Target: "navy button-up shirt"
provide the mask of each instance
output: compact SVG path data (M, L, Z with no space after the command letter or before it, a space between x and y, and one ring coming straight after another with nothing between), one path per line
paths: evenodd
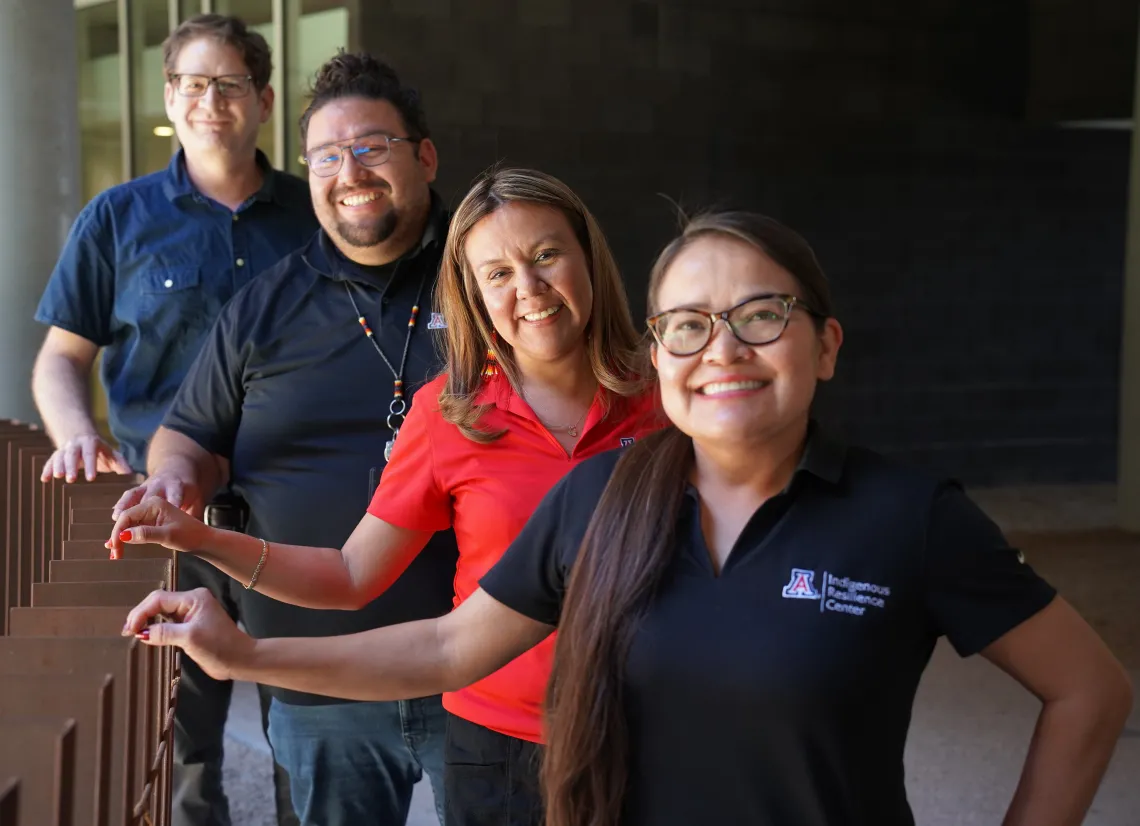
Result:
M190 181L181 149L166 169L108 189L87 204L76 219L35 315L37 321L67 330L103 347L101 374L108 400L110 428L133 469L144 470L146 447L224 304L248 281L309 240L318 228L306 182L274 169L260 151L257 156L265 178L260 190L234 211L200 194Z

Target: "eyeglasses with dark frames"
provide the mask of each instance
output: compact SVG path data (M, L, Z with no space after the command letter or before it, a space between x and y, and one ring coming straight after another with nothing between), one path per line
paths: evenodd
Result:
M392 144L397 143L419 144L422 140L409 137L395 137L382 133L375 133L354 139L346 146L339 144L329 144L312 149L299 158L301 163L307 165L312 172L321 177L331 177L339 172L343 164L346 151L350 152L358 162L367 167L375 167L386 163L390 158Z
M785 331L793 309L798 307L814 317L823 318L821 314L812 309L796 296L779 294L763 294L745 300L726 310L715 312L684 308L665 311L649 317L647 323L657 342L673 356L688 356L697 354L705 348L711 340L714 327L718 320L723 320L736 338L745 344L757 346L775 342Z
M208 91L210 85L215 85L219 93L222 97L231 99L244 97L251 91L253 78L249 75L236 75L211 76L192 74L170 74L169 79L176 90L181 96L196 98L205 96Z

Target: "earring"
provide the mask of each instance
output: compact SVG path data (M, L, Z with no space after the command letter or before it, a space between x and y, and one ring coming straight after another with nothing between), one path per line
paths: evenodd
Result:
M497 362L493 349L489 346L487 349L485 363L482 372L483 377L492 377L500 374L501 370ZM497 342L497 333L492 329L492 343Z
M482 371L482 375L486 377L498 376L501 372L493 351L488 348L485 364Z

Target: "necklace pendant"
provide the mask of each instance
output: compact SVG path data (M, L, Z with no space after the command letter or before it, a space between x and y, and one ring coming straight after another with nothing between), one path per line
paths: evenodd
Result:
M394 446L395 441L394 438L387 441L385 445L384 452L384 456L385 462L390 461L391 456Z
M569 436L575 438L579 435L575 426L570 426L567 431Z

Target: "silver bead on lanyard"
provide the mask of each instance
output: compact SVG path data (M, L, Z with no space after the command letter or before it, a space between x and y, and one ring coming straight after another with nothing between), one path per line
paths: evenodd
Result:
M407 325L408 329L398 372L393 366L380 347L365 317L360 311L348 282L344 282L345 289L356 313L357 319L367 338L394 376L394 394L389 406L389 413L386 419L386 424L391 433L391 438L385 443L384 454L385 462L389 461L399 430L403 423L405 413L407 408L403 390L403 379L408 354L419 311L419 304L427 278L426 270L420 283Z

